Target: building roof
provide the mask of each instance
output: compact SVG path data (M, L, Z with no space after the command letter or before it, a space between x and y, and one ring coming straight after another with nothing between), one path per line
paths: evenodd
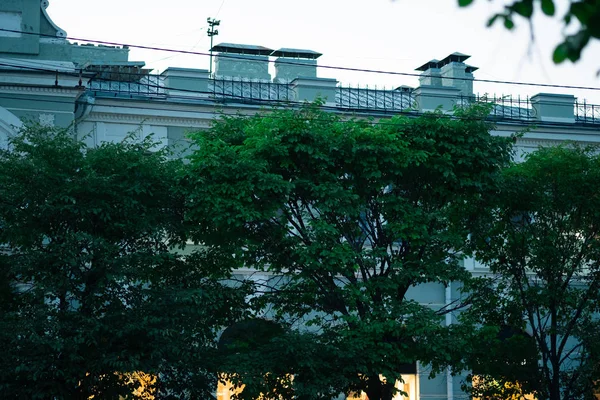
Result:
M424 64L416 69L418 71L426 71L432 68L440 68L452 62L457 62L462 63L471 56L458 52L454 52L441 60L433 59ZM473 66L467 65L466 72L471 73L479 68Z
M322 54L312 50L303 49L285 48L281 48L275 51L270 55L277 57L300 58L311 59L315 59L319 58Z
M479 68L474 66L468 65L466 65L466 71L467 73L471 73L479 69Z
M116 67L132 67L130 68L136 67L141 68L145 66L145 62L141 61L92 61L81 65L82 69L94 68L98 68L105 67L103 68Z
M436 59L433 59L431 60L419 67L414 70L422 71L425 71L431 68L439 68L440 66L440 61Z
M448 64L451 62L457 62L461 63L470 58L470 55L468 55L458 52L454 52L446 57L440 61L441 66Z
M395 91L406 92L411 92L415 89L414 88L406 85L400 85L394 89Z
M262 46L241 44L227 43L222 43L212 47L211 51L230 53L240 54L263 55L271 55L273 52L273 50Z

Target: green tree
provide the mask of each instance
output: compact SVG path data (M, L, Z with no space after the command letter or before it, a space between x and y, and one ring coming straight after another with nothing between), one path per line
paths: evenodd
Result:
M237 391L237 399L249 400L260 399L330 400L337 397L339 393L352 384L343 374L333 373L345 365L349 365L357 361L352 359L354 355L335 345L336 341L315 333L297 329L284 321L276 321L257 318L253 318L235 324L223 332L220 342L220 364L223 381L233 384Z
M251 268L263 273L264 279L255 278L258 291L252 302L262 315L291 323L317 355L314 362L286 363L287 372L294 374L293 384L308 400L330 393L364 390L371 400L392 399L394 384L406 366L418 360L433 363L445 357L449 339L441 322L446 309L436 310L405 297L411 287L426 283L445 284L470 278L461 263L461 251L466 243L469 206L492 188L501 167L510 159L511 139L490 136L491 125L485 121L489 108L480 105L456 111L453 117L436 111L416 118L400 117L380 121L346 120L313 104L296 109L280 109L252 117L223 117L209 130L192 135L197 149L191 157L187 179L190 191L188 220L197 226L192 235L197 241L233 254L240 267ZM289 357L295 359L293 341L289 341Z
M479 368L488 382L494 381L507 388L518 381L521 392L536 392L536 397L552 400L590 398L600 378L599 371L598 344L600 324L600 157L596 150L565 146L541 149L529 156L525 162L514 165L505 171L500 191L486 217L472 237L477 259L488 265L493 277L480 281L473 287L473 307L462 315L483 326L479 333L505 326L527 334L518 346L504 345L496 339L479 343L487 348L487 359L498 361L494 363L477 362L474 369Z
M569 7L566 13L562 18L566 32L571 25L577 25L577 30L573 33L564 33L564 40L558 44L553 53L553 59L555 63L560 63L568 59L573 62L579 60L582 50L586 47L590 40L600 38L600 0L569 0ZM519 16L531 21L538 4L542 13L549 17L554 17L556 12L556 0L514 0L505 6L504 12L493 15L488 22L488 27L501 20L505 27L510 30L515 27L514 16ZM459 6L464 7L470 5L475 0L458 0Z
M195 398L208 398L215 392L217 368L212 357L216 330L238 317L243 308L244 294L219 283L226 274L210 252L198 252L184 258L173 248L185 239L182 221L184 201L177 184L181 161L170 161L165 151L156 149L150 140L137 141L132 138L121 143L105 143L96 148L88 148L65 132L39 127L30 127L10 140L9 149L0 151L0 240L4 250L0 258L1 277L0 342L4 351L0 371L0 398L63 399L116 398L123 396L145 398L158 390L167 398L185 393ZM145 394L139 393L142 383L152 386Z

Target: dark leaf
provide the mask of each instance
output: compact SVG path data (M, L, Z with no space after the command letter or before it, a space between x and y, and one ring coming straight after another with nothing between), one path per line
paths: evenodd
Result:
M544 14L549 16L553 16L555 13L555 7L554 0L541 0L541 7Z
M503 17L501 16L503 15L497 14L493 16L487 21L487 27L489 27L493 25L499 17Z
M567 59L569 51L569 48L567 43L562 43L556 47L553 53L553 62L557 64L561 63Z
M513 21L511 17L507 16L505 16L504 19L504 25L506 29L512 30L514 27L515 26Z
M521 0L516 2L510 6L508 8L518 14L526 18L531 18L531 17L533 13L533 0ZM512 28L507 28L510 29Z

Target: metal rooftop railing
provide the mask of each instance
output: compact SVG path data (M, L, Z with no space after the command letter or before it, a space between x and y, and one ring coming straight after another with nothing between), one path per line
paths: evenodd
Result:
M338 86L336 89L336 106L342 109L358 110L391 111L407 111L416 109L416 103L411 90L403 87L391 90L363 87Z
M535 110L532 106L530 97L525 97L508 95L498 96L494 95L490 96L477 94L472 96L460 96L457 103L460 106L464 106L474 102L481 102L493 104L492 110L489 116L493 119L502 119L526 121L534 121L536 118Z
M138 97L166 97L166 88L164 84L164 77L157 74L140 74L124 73L110 79L98 77L90 79L87 89L93 92L117 96Z
M582 123L595 124L600 124L600 105L588 104L584 99L582 102L576 101L575 104L575 118L576 122Z
M209 80L208 85L208 95L214 99L223 100L228 100L242 102L251 102L255 101L263 103L271 101L274 102L292 102L296 101L295 93L290 84L278 83L267 81L254 80L241 78L214 78Z
M298 102L296 92L291 84L240 78L218 77L216 78L207 78L207 90L203 92L189 90L189 97L217 101L263 104L283 102ZM404 87L393 89L383 89L375 87L355 87L338 85L335 89L335 106L341 110L384 112L418 111L418 104L411 88ZM95 77L89 80L87 89L97 94L108 96L155 98L167 98L170 88L166 87L164 75L146 73L134 74L127 73L110 79ZM460 107L476 102L485 102L493 104L490 117L495 120L513 120L527 122L537 121L536 110L532 103L531 98L519 96L474 95L470 96L458 96L456 103ZM573 117L576 124L600 124L600 106L577 100L574 104ZM186 90L176 89L182 97L186 95Z

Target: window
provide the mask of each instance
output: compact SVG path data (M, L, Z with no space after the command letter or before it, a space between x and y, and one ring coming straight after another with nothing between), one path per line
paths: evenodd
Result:
M503 386L499 383L493 380L486 379L478 375L474 375L472 378L472 385L475 390L481 390L490 391L490 393L500 394L504 394L506 400L536 400L535 396L531 393L523 393L521 386L518 382L506 383ZM471 400L482 400L482 398L473 396Z
M12 12L2 11L0 14L0 26L1 26L8 31L0 31L0 37L18 38L21 37L21 33L19 32L22 28L22 16L21 12ZM16 32L10 32L14 30Z
M407 396L405 396L401 393L397 393L393 398L393 400L417 400L417 374L402 374L401 377L402 383L400 380L396 381L396 388L406 393ZM362 392L360 395L353 393L348 396L346 400L369 400L366 393Z
M222 383L220 380L217 387L217 392L216 394L217 400L231 400L232 396L236 394L240 393L243 388L234 388L232 383L228 381L226 383Z

